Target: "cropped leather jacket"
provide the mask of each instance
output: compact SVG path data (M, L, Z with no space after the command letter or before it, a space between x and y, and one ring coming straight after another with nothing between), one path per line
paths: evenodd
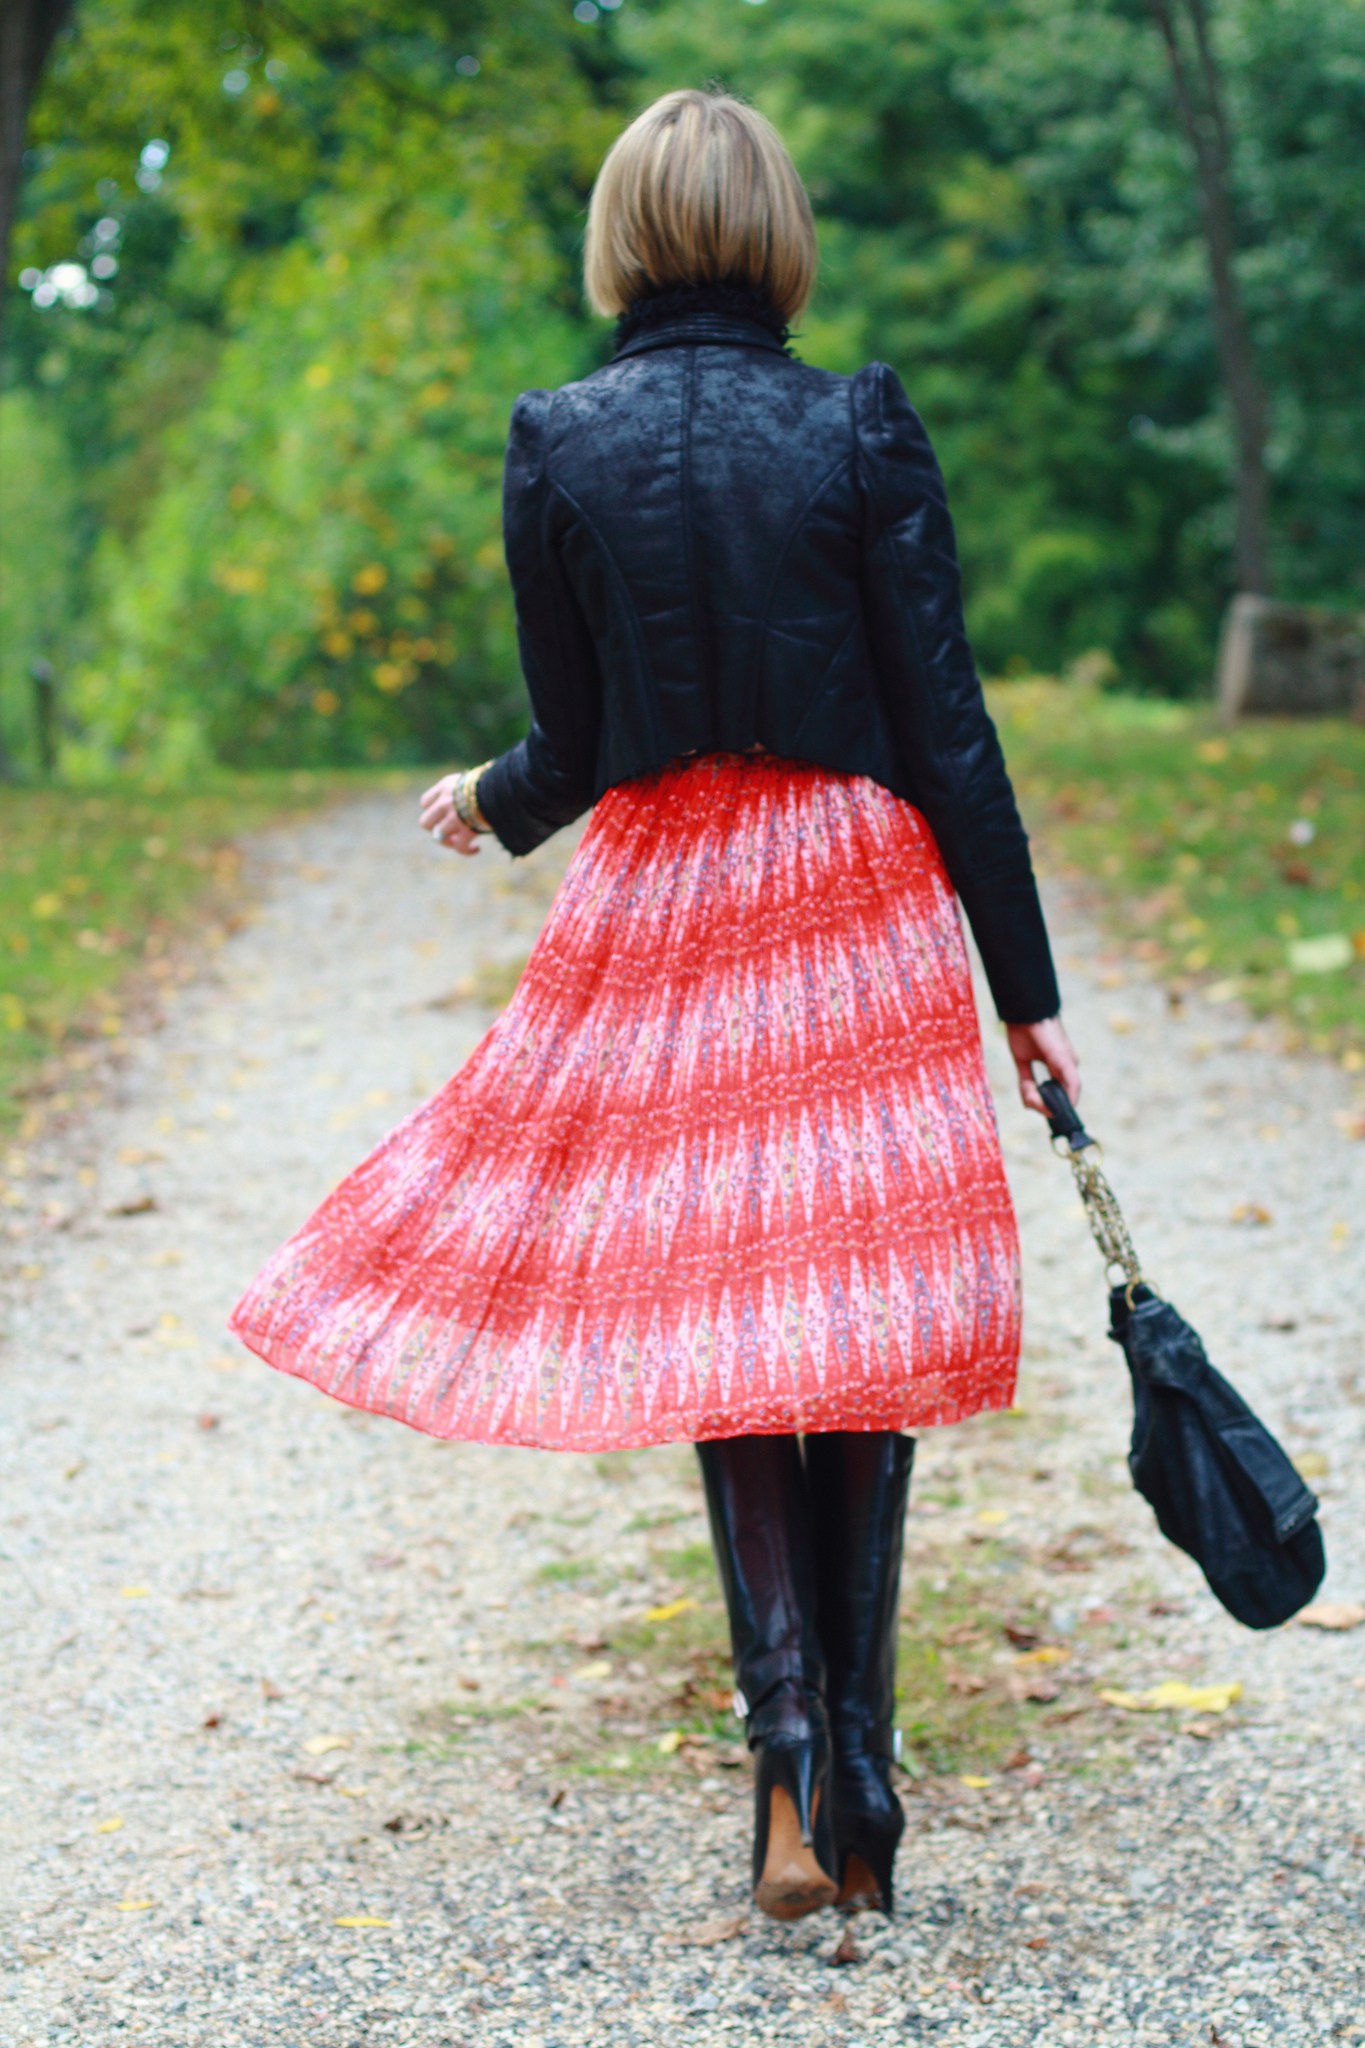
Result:
M873 779L917 807L929 823L976 938L1001 1018L1034 1023L1059 1011L1058 991L1024 831L964 631L954 537L941 474L923 426L892 369L875 362L849 379L795 361L768 324L699 299L626 340L606 367L557 391L527 391L514 406L505 474L504 532L533 721L528 736L484 771L477 800L500 841L521 855L582 814L606 789L689 755L754 749Z

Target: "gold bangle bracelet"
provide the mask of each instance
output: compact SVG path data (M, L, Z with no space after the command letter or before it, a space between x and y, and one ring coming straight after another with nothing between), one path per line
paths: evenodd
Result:
M479 779L491 763L486 761L477 768L462 773L453 785L452 800L457 818L475 833L487 834L492 830L478 805L477 788Z

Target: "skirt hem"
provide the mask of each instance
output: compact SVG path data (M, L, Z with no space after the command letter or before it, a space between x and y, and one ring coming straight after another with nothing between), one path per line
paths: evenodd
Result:
M1004 1411L1013 1404L1017 1380L1017 1356L1013 1349L994 1357L977 1354L973 1362L977 1383L969 1394L932 1400L923 1384L887 1389L883 1401L861 1399L856 1414L850 1414L848 1386L833 1386L824 1397L707 1407L691 1419L674 1411L634 1428L606 1425L577 1434L532 1434L500 1421L485 1433L406 1412L400 1402L375 1403L331 1389L317 1374L316 1365L286 1347L265 1347L234 1322L228 1326L257 1357L282 1375L300 1379L340 1405L401 1423L437 1440L561 1452L599 1453L746 1436L920 1431L966 1421L978 1414Z

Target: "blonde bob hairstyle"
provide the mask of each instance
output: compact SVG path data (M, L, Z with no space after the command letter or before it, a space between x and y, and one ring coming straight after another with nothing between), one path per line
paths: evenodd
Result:
M596 180L590 205L585 248L585 287L590 304L600 315L620 315L637 299L677 286L725 283L761 291L786 321L794 320L810 297L818 265L815 229L807 193L776 129L755 109L726 94L681 89L654 102L627 127L609 151Z

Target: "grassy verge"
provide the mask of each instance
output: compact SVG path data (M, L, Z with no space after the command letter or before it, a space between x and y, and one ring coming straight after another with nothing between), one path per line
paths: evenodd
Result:
M1082 1605L1059 1637L1053 1609L1058 1582L1073 1587L1113 1545L1100 1527L1086 1523L1051 1550L1037 1555L1018 1542L974 1531L965 1541L912 1543L903 1578L897 1708L904 1771L934 1796L945 1786L990 1790L1045 1759L1049 1767L1121 1768L1153 1728L1102 1703L1096 1687L1128 1680L1148 1628L1146 1595L1136 1586L1116 1607ZM492 1739L511 1720L524 1754L539 1768L585 1776L733 1772L747 1764L741 1726L734 1716L728 1632L709 1545L650 1543L653 1580L668 1597L586 1632L574 1625L561 1638L525 1644L535 1672L516 1699L484 1699L477 1684L426 1717L437 1750ZM542 1588L593 1603L611 1591L611 1569L605 1559L575 1567L547 1564L536 1575Z
M1288 1022L1294 1042L1341 1056L1349 1069L1365 1069L1365 726L1340 721L1253 721L1224 732L1210 709L1132 698L1047 679L993 686L990 700L1025 815L1046 861L1093 881L1104 891L1112 924L1132 955L1164 975L1176 1001L1198 987L1207 1001L1241 999L1258 1015L1278 1015Z
M281 773L214 777L208 785L170 791L132 782L94 790L0 788L0 1133L19 1121L25 1091L43 1064L65 1048L79 1060L81 1043L118 1040L129 985L171 978L174 943L199 928L230 925L235 912L241 835L324 803L350 789L391 779L368 774Z

